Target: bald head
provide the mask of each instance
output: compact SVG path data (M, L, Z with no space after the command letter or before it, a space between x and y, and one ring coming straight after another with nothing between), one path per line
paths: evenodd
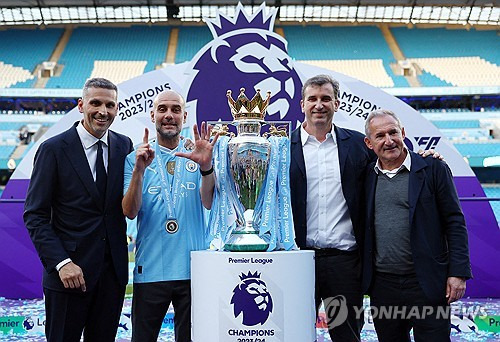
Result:
M180 94L173 90L165 90L160 93L154 98L153 103L153 109L151 110L155 111L157 109L159 101L163 99L168 99L177 100L182 104L183 112L185 108L185 101L183 97Z
M167 90L158 94L153 101L153 107L151 111L151 120L155 125L159 142L165 146L176 146L179 140L182 127L186 120L187 114L185 110L185 102L182 96L173 90Z

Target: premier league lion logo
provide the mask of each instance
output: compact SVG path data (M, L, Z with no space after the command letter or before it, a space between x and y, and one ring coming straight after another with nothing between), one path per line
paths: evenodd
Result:
M253 275L250 271L245 275L243 272L240 276L241 282L234 288L231 302L234 306L234 316L237 317L242 313L243 317L243 325L248 326L252 326L265 323L273 309L273 304L271 296L264 281L260 279L260 274L256 271Z
M265 4L261 5L258 11L252 15L247 14L240 3L237 7L234 17L228 17L220 13L213 19L205 19L212 33L214 39L203 48L192 60L192 67L191 84L187 96L187 101L197 114L198 125L201 121L233 120L227 105L226 91L229 89L236 93L241 88L257 90L261 89L263 93L270 91L272 95L266 120L271 121L291 121L293 128L303 117L300 108L302 82L293 67L293 62L287 52L287 42L279 35L273 32L273 28L277 9L274 8L265 13Z
M23 325L24 329L28 331L29 330L33 329L35 324L34 325L34 321L30 317L26 317L26 318L23 323Z

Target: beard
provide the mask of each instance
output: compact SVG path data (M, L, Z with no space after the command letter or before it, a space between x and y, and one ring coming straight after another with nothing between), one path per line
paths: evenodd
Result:
M180 135L181 129L176 124L175 129L176 130L168 129L168 130L163 128L161 123L157 123L156 128L156 130L158 134L162 138L166 140L170 140L177 139Z

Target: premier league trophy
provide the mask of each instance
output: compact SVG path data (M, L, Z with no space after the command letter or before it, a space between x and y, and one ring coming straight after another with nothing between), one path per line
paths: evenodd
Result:
M251 100L246 97L244 87L237 98L233 100L230 89L227 93L228 103L234 119L231 123L217 122L213 132L218 132L220 136L214 152L214 160L217 182L215 197L215 203L212 207L210 222L213 237L219 242L214 248L232 251L269 251L277 248L286 249L294 249L293 224L291 214L288 171L289 167L289 142L284 128L278 128L264 120L271 95L268 91L266 99L262 98L259 89ZM235 125L238 134L229 133L228 124ZM262 125L270 125L269 131L261 136Z

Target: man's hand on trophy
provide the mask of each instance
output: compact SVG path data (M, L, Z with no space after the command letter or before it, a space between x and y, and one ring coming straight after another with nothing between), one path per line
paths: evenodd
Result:
M212 167L212 154L213 148L219 136L218 132L213 138L210 142L212 126L202 122L201 125L201 131L198 130L197 123L193 125L194 146L194 150L190 153L178 152L175 153L176 156L184 157L190 159L195 162L199 164L202 171L209 171Z
M143 143L137 148L136 153L136 158L135 169L143 173L147 166L151 164L153 160L155 155L155 151L151 147L149 143L149 132L148 128L145 128L143 140Z

